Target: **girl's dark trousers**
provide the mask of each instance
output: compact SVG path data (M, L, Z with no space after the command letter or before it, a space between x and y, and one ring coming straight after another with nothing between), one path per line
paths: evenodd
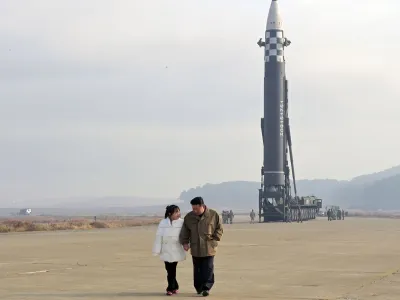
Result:
M177 290L179 290L179 286L178 283L176 279L176 274L177 266L178 262L165 262L165 268L167 272L167 278L168 286L166 290L170 292Z

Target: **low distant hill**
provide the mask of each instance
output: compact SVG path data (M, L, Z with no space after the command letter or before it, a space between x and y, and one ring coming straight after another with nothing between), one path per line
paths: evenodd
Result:
M392 168L371 174L362 175L354 178L348 181L342 181L331 179L297 180L297 187L298 195L302 196L307 195L315 195L323 199L323 205L329 205L336 204L346 208L353 208L369 210L400 210L400 165ZM211 205L218 209L230 208L235 209L256 209L258 206L258 189L261 184L257 182L241 181L225 182L218 184L207 184L186 190L182 192L179 198L187 203L191 199L196 196L202 196Z
M400 174L400 165L382 171L370 174L363 175L353 178L351 181L352 184L367 184L371 183L392 177L393 177Z

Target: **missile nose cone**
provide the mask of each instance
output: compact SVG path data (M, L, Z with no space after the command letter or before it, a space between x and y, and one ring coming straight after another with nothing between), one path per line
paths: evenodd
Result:
M282 19L280 15L279 9L278 2L277 0L272 0L269 11L267 22L267 30L283 30L282 23Z

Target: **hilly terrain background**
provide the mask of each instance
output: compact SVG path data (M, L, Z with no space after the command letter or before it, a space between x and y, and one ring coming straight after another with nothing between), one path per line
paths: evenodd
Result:
M177 199L159 198L148 198L131 196L123 197L82 197L55 199L44 199L36 201L26 201L22 200L17 202L0 201L0 216L9 216L16 213L22 208L32 208L33 215L62 215L66 216L95 215L149 215L154 214L163 215L166 205L174 203L179 205L183 211L191 210L189 201L196 196L202 196L208 205L219 210L225 209L242 210L247 212L251 209L258 209L258 194L259 182L241 181L235 181L216 184L207 184L183 191ZM323 206L335 204L347 209L353 209L374 211L378 210L391 211L400 211L400 165L383 171L356 177L348 181L331 179L297 180L298 196L314 195L323 199Z
M314 195L323 199L323 206L330 205L339 205L344 208L351 209L374 210L400 210L400 165L383 171L356 177L348 181L342 181L331 179L298 180L297 183L298 196ZM182 192L179 198L187 203L195 196L201 196L212 206L221 209L227 208L238 209L258 209L258 190L260 186L260 182L238 181L233 182L226 182L218 184L208 184L187 190Z

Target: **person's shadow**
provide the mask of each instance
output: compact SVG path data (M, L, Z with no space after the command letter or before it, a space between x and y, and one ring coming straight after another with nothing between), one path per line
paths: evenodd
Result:
M147 292L124 292L120 293L117 294L113 296L122 297L152 297L165 296L165 293ZM180 293L176 295L173 296L176 297L180 297L178 296L185 297L197 296L193 293Z
M133 292L103 293L100 292L96 293L90 292L84 293L86 292L76 293L30 293L23 294L19 293L12 296L29 296L29 298L40 298L38 299L47 298L65 298L69 299L80 298L85 299L83 298L88 298L103 299L101 298L109 299L113 297L132 297L132 298L136 297L140 298L165 296L165 293L155 292L137 292L131 291ZM192 293L179 293L173 297L186 297L197 296Z

